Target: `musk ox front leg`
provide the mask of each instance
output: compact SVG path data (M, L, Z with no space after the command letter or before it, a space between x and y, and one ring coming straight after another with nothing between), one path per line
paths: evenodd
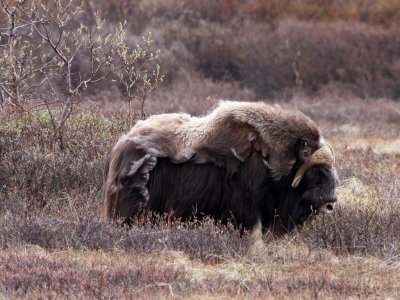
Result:
M259 217L256 224L253 227L251 231L251 246L249 250L249 254L254 256L262 254L265 252L265 245L262 238L263 234L263 230L262 221L260 217Z

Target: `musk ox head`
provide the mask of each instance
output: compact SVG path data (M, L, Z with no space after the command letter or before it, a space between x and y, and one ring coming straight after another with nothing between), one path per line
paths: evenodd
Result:
M304 191L300 199L303 202L309 203L312 210L318 212L328 213L332 213L334 209L337 198L335 191L336 186L338 181L335 169L321 166L312 168L305 174L303 181L299 185L298 189Z
M326 213L330 213L333 211L337 198L335 193L335 189L338 179L336 171L334 167L335 161L334 151L330 145L326 143L324 143L321 148L314 152L298 169L295 175L291 186L304 192L300 201L308 203L317 211L321 211Z

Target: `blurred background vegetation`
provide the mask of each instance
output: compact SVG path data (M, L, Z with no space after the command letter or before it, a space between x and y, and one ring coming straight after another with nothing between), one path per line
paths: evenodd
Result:
M152 111L184 110L197 115L210 107L210 101L221 98L246 100L271 99L291 99L298 94L317 98L332 93L341 97L355 97L365 99L388 98L398 101L400 97L400 37L398 23L400 19L400 0L373 0L295 0L206 0L202 1L186 0L144 0L98 1L88 0L83 3L73 0L68 7L70 13L80 5L80 13L75 14L70 28L77 38L85 34L77 28L95 26L96 18L105 21L98 35L102 38L115 32L122 22L127 47L134 49L150 31L152 35L151 51L159 50L156 63L161 67L161 74L165 75L164 81L156 91L149 96L148 109ZM126 100L127 92L122 83L110 76L104 80L90 85L82 96L95 101L111 101ZM71 63L71 79L77 81L88 71L87 53L80 53ZM35 46L41 43L39 36L29 35L29 42L33 55L43 55L48 50ZM22 1L20 19L26 19L26 12L33 2L40 5L41 1ZM4 8L0 12L0 28L8 29L8 19ZM1 41L3 47L7 42L7 30L3 30ZM19 1L1 1L14 6ZM23 36L26 27L16 29ZM69 1L61 1L64 6Z

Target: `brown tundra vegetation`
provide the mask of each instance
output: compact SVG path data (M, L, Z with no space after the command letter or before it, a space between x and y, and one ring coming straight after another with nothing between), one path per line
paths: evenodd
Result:
M39 6L40 0L0 1L0 299L249 299L395 299L400 297L400 91L400 50L398 9L400 2L396 0L370 1L316 1L160 0L86 1L74 18L56 19L74 12L78 2L59 2L69 9L58 15ZM128 231L101 218L103 165L118 137L127 131L136 120L154 113L177 112L204 115L220 100L260 100L299 110L316 122L323 136L336 151L336 166L341 182L337 189L338 202L332 215L319 214L309 222L278 239L267 234L263 236L263 245L254 245L247 230L242 237L233 225L222 225L210 219L184 222L153 216L140 216ZM60 43L52 45L34 31L33 24L43 35L45 25L52 39L60 34ZM89 39L96 12L107 22L95 25L103 31ZM127 50L142 42L147 30L151 30L153 41L146 40L136 56ZM126 19L126 24L122 31L114 30ZM129 86L135 78L142 84Z

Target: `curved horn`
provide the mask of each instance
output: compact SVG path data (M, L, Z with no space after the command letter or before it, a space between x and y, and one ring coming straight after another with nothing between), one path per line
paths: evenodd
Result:
M335 163L335 156L334 152L332 148L329 144L325 143L324 143L321 148L320 148L314 152L306 162L302 165L300 167L296 173L294 179L292 183L292 188L297 188L302 178L307 171L312 167L316 165L324 165L329 167L333 167Z

